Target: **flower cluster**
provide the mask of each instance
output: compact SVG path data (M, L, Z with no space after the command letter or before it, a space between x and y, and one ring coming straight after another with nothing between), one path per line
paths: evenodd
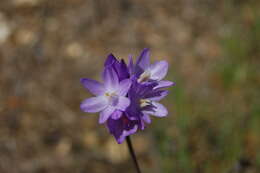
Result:
M92 113L100 112L99 123L106 123L107 126L110 132L116 139L118 143L122 143L124 141L125 137L145 128L145 125L151 123L150 115L158 117L164 117L168 114L167 109L158 102L168 94L168 92L165 88L172 86L174 83L170 81L163 80L167 73L168 69L168 63L165 61L158 61L150 65L150 54L149 49L144 49L135 64L131 55L127 64L122 60L117 60L112 54L108 55L107 59L104 65L104 70L102 74L103 83L93 80L85 78L81 79L81 83L95 96L84 100L80 106L82 111Z

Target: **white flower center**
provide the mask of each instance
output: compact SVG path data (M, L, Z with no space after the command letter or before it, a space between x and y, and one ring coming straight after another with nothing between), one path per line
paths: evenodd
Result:
M118 95L114 92L111 93L107 92L106 91L105 95L108 99L109 103L112 105L116 105L118 102Z

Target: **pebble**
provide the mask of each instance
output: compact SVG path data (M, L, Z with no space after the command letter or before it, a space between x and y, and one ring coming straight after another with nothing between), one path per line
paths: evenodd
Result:
M11 32L11 28L9 24L8 25L7 20L4 15L0 12L0 44L3 44L8 38Z

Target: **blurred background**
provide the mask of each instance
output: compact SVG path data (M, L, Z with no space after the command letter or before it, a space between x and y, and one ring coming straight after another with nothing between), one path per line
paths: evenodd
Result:
M108 54L112 53L119 58L127 58L130 53L137 57L143 48L150 47L153 60L165 59L171 63L167 79L178 84L170 89L170 94L163 102L169 110L169 116L163 119L153 118L153 123L144 130L131 137L142 169L146 173L260 173L260 1L254 0L93 0L0 0L0 173L87 173L122 172L131 173L135 171L125 143L118 145L104 126L98 125L98 116L81 112L79 108L80 102L91 95L80 85L80 78L85 77L99 79L103 63Z

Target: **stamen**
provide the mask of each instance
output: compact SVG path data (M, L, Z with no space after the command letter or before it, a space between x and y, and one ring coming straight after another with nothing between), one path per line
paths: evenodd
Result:
M106 92L105 95L105 96L110 97L117 96L116 93L113 92L113 93Z
M111 93L107 92L106 94L105 92L105 95L108 99L110 104L112 105L116 105L118 102L118 95L117 94L113 92Z
M140 99L140 106L141 108L151 105L151 101L147 99Z
M143 72L140 76L138 80L139 84L141 82L145 82L145 81L149 80L151 75L149 71L144 71L146 72Z

